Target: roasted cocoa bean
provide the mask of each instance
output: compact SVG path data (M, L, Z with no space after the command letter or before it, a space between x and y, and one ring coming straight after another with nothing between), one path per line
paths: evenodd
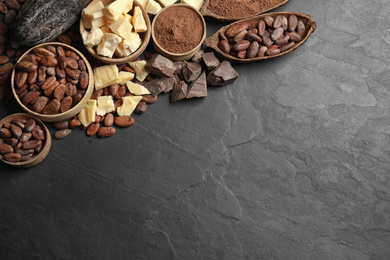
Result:
M51 101L43 108L42 113L43 114L48 115L52 115L57 114L60 110L61 104L59 100L55 99L54 99Z
M96 122L95 123L91 123L87 128L87 133L86 131L87 136L92 136L96 134L100 127L100 123Z
M49 67L54 67L58 65L58 62L56 58L52 56L45 56L45 57L41 59L40 63L44 66Z
M69 110L72 106L74 102L74 100L71 96L67 96L65 97L61 100L60 107L60 112L63 113ZM76 94L75 96L77 96Z
M0 129L0 138L4 139L11 138L12 135L10 130L7 128L3 128L5 127L1 128Z
M4 160L10 162L18 162L20 161L22 156L20 154L16 153L8 153L10 154L5 154L3 157Z
M24 131L28 133L29 133L35 128L36 124L35 120L31 119L30 119L26 122Z
M31 159L34 155L35 154L30 154L26 155L22 155L20 161L21 162L25 162Z
M225 37L225 33L221 31L219 34L219 39L222 40L226 40L227 41L228 40L226 36Z
M56 74L56 67L47 67L47 68L46 72L48 76L55 76Z
M268 49L265 53L266 56L272 56L280 53L280 49Z
M79 74L79 85L81 89L86 89L88 87L89 81L89 76L87 72L83 71ZM78 71L77 69L76 71Z
M28 73L27 82L30 86L31 85L35 83L37 78L38 72L38 70L33 71Z
M54 90L53 93L53 97L58 100L61 101L63 98L65 94L67 88L66 85L62 84L58 85Z
M53 76L48 78L47 78L41 87L42 90L45 90L49 88L53 85L57 83L55 82L59 83L57 82L57 78Z
M121 127L128 127L132 125L133 123L134 125L134 118L130 116L117 116L116 118L115 116L114 122L116 126Z
M87 69L87 68L85 63L81 58L78 62L78 69L81 71L85 71L86 73Z
M259 50L260 45L259 44L257 41L253 41L247 50L246 57L248 58L252 58L256 57Z
M218 46L221 51L227 54L229 54L231 49L230 46L229 42L226 40L221 40L220 42L219 40Z
M77 61L80 60L79 54L78 56L74 51L68 50L65 52L65 56L73 59Z
M305 31L306 30L305 25L302 20L299 20L297 26L296 30L298 34L299 34L301 38L303 38Z
M257 56L258 57L264 57L265 55L266 50L267 52L267 47L265 46L261 46L259 49Z
M248 32L247 30L243 30L234 37L234 42L239 42L239 41L243 40Z
M21 136L19 140L19 141L23 143L29 141L31 139L32 135L31 133L25 132L21 135Z
M34 128L31 133L32 133L33 138L37 140L41 140L41 141L45 140L45 135L43 130L38 128Z
M288 19L284 16L282 16L282 22L281 26L285 32L286 30L287 32L288 26Z
M243 40L239 42L238 42L233 46L232 50L235 51L240 52L245 50L250 46L251 42L247 40Z
M231 26L226 30L225 35L228 38L232 38L242 31L248 29L248 23L245 22L241 23L235 24Z
M77 93L77 94L72 97L71 97L73 101L72 102L71 108L72 107L76 106L82 99L84 97L79 93ZM65 99L69 97L67 97L63 99L63 103ZM67 99L66 103L69 102ZM65 107L67 107L66 105Z
M40 66L38 70L38 82L42 82L46 80L46 74L47 68L44 66Z
M29 106L28 105L33 102L40 96L40 92L38 91L31 91L27 93L26 93L21 101L25 106Z
M116 133L116 129L115 128L110 126L110 127L105 126L103 127L102 127L98 130L97 135L98 137L102 138L106 138L111 136L115 134Z
M69 128L73 129L80 126L81 124L80 120L76 118L74 118L70 121L69 126Z
M273 22L272 26L274 29L278 28L282 26L282 22L283 20L281 15L277 15L279 16L276 16Z
M69 127L69 122L67 120L63 120L63 121L56 122L55 121L54 126L57 130L61 130L66 129Z
M291 32L296 30L298 23L298 19L296 15L290 15L288 19L288 30Z
M23 142L22 149L26 150L33 149L39 144L43 142L40 140L32 140L28 141L24 143Z
M252 42L254 41L258 41L256 42L260 43L262 42L262 38L258 35L253 33L249 33L246 35L246 39Z
M147 108L147 105L145 101L140 101L137 105L135 111L137 114L141 114L145 112Z
M77 90L76 86L70 83L66 83L65 86L66 86L66 90L65 95L68 96L73 96L77 94Z
M20 88L26 84L29 73L27 72L21 71L17 71L17 73L15 75L15 84L17 88Z
M267 26L271 28L273 26L274 18L268 15L264 17L264 21Z
M106 114L106 115L103 122L104 124L104 126L108 127L113 125L114 121L114 115L111 113L110 113Z
M158 97L157 96L147 95L143 95L141 101L145 101L147 104L151 104L155 103L158 99Z
M290 42L280 47L280 51L282 52L287 50L291 48L295 45L295 42Z
M296 42L297 42L301 41L301 37L298 33L294 31L295 32L286 32L286 35L289 36L290 40Z
M54 133L55 140L56 139L62 139L66 137L71 134L71 130L69 129L61 129L63 130L59 130Z
M283 36L284 31L282 27L278 27L280 28L275 29L271 35L271 39L274 41L278 40L279 38Z
M29 150L22 149L18 148L20 149L15 149L15 153L17 153L23 156L31 154L32 154L36 151L33 149L27 149Z
M14 148L11 145L7 144L0 144L0 153L3 154L13 153L14 152Z

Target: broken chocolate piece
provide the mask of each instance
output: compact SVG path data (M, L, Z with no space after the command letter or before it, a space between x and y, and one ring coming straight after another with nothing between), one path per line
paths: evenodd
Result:
M188 85L187 85L185 81L181 81L181 79L179 82L178 80L174 86L173 90L172 90L170 98L171 98L171 102L176 102L185 98L186 98L187 94Z
M198 52L196 52L191 61L196 63L200 63L202 59L202 55L204 52L204 50L203 49L199 50Z
M164 91L163 88L163 82L159 79L155 79L150 82L146 83L145 86L148 90L152 96L156 96L162 92Z
M187 98L191 98L206 97L207 95L207 89L206 72L203 72L199 77L199 78L192 83L188 88Z
M174 72L176 68L171 60L168 59L163 56L158 54L154 54L150 60L147 63L145 67L149 72L155 75L163 77L172 77Z
M202 68L200 64L191 62L185 62L185 65L183 69L183 76L184 80L188 83L193 81L199 77L202 71Z
M220 65L220 63L218 59L215 55L214 52L210 52L202 54L202 58L206 66L208 71L210 71L214 69Z
M175 62L174 63L175 69L174 74L179 74L179 76L182 76L182 72L185 65L186 64L182 61L177 61Z
M208 77L207 78L207 83L212 86L225 86L232 83L237 79L239 75L237 71L232 67L230 62L228 61L223 61L219 66L209 73Z
M172 90L174 86L175 82L175 78L173 77L169 77L171 78L161 78L162 84L162 88L165 93L166 93Z

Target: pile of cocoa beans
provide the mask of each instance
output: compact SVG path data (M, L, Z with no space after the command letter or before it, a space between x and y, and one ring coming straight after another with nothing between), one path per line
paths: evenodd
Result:
M121 106L123 102L122 97L134 95L129 92L129 91L126 85L121 85L116 83L106 88L94 91L90 99L95 100L101 96L112 96L115 108L114 111L103 116L95 115L95 122L90 124L88 127L84 127L76 115L71 119L54 123L54 126L57 130L53 136L57 139L62 139L69 135L74 128L79 128L86 131L86 136L93 136L95 135L102 138L109 137L115 134L116 132L114 125L121 128L128 127L134 124L134 118L131 116L119 116L116 112L117 108ZM138 104L134 112L137 114L141 114L145 112L147 108L147 104L151 104L157 102L157 96L147 95L143 95L142 99ZM119 71L125 71L135 73L135 71L127 64L117 65ZM94 63L93 68L100 66L101 62L98 61ZM149 77L145 80L149 81L153 80L153 78ZM144 84L135 79L134 81L139 84Z
M20 118L21 119L15 119L9 123L0 126L0 153L5 161L14 162L21 162L28 161L36 155L41 152L45 143L45 139L46 139L44 130L38 125L34 119L28 119L28 120Z
M36 47L20 61L16 65L15 81L14 84L16 93L23 104L34 112L48 115L52 115L65 112L78 104L83 97L89 84L89 76L85 62L77 53L69 49L64 49L61 45L55 46L50 45L46 47Z
M287 16L279 15L274 18L268 15L261 20L248 23L244 22L238 23L231 26L224 32L220 32L218 46L221 51L241 59L269 56L275 55L288 50L294 46L297 42L301 41L305 33L305 24L294 15Z

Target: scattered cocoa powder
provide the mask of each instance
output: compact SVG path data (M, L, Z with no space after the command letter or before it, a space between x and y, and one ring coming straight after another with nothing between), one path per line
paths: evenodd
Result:
M280 2L280 0L210 0L208 10L217 15L227 18L242 18L250 16L256 14L273 6Z
M162 48L173 53L184 53L189 51L196 47L200 42L203 36L204 31L203 22L197 13L186 7L180 6L169 8L159 15L154 23L155 39Z

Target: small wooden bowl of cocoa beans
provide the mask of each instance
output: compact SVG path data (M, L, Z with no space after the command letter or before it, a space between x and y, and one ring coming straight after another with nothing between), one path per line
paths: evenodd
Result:
M19 168L26 168L34 166L41 162L47 155L51 147L51 136L49 131L41 120L31 115L24 113L16 113L5 118L0 121L0 160L6 164Z
M88 61L83 54L73 47L66 44L53 42L38 45L32 48L20 57L13 70L11 78L12 91L16 100L24 111L44 121L51 122L55 122L68 119L79 113L91 97L94 87L94 79L92 69Z

